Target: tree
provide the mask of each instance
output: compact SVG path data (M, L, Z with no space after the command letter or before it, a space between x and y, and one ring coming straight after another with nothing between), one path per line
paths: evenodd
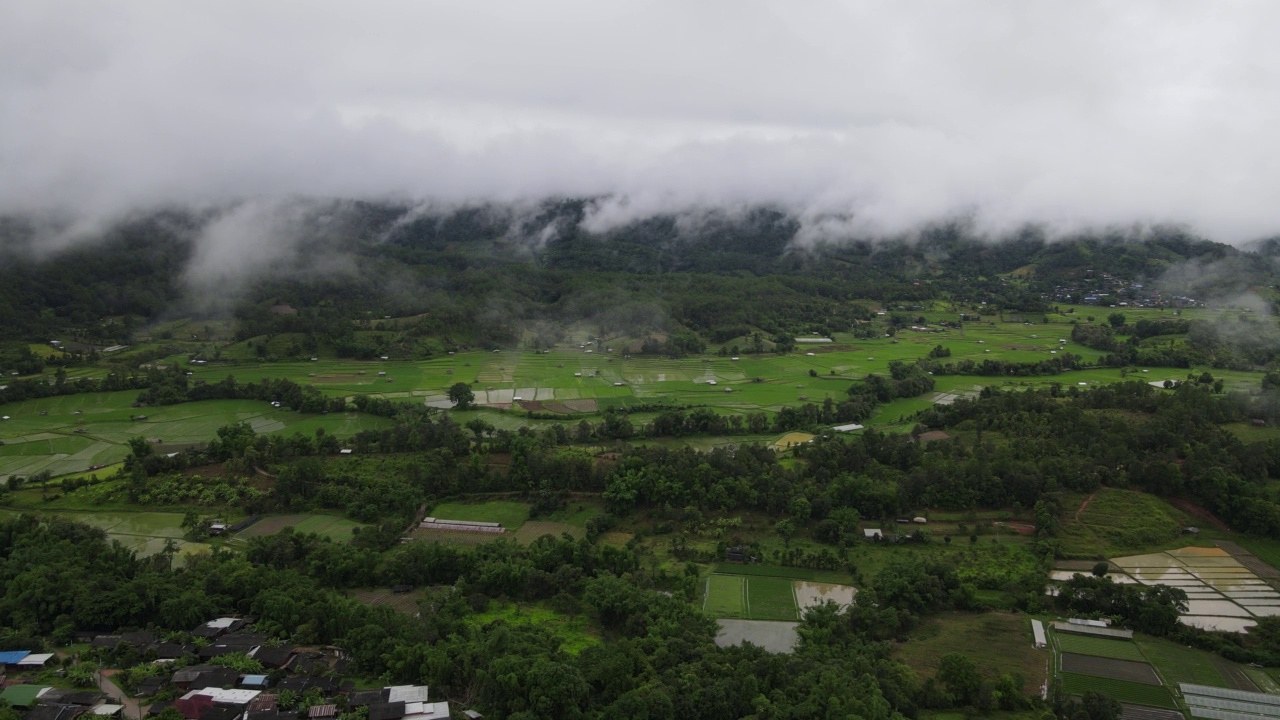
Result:
M447 394L449 399L455 404L455 408L459 410L465 410L469 409L474 401L474 394L468 385L463 382L457 382L450 387Z
M150 456L153 452L153 446L145 437L138 436L129 439L128 443L132 456L141 459Z
M784 541L784 545L789 546L790 540L795 534L797 530L796 522L790 518L786 518L777 522L774 527L775 531Z
M1119 328L1125 324L1126 318L1123 313L1113 313L1108 316L1108 323L1114 328Z
M1104 561L1100 561L1093 566L1092 570L1092 574L1097 577L1103 577L1107 575L1109 571L1109 563Z
M972 705L981 688L982 678L976 665L972 659L960 653L948 653L940 659L936 677L945 688L955 704L961 706Z

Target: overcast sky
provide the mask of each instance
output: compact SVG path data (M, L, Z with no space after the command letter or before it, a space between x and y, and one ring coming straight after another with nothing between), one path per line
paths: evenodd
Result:
M1271 1L947 2L654 2L524 0L517 2L231 2L8 0L0 4L0 211L61 207L97 214L159 203L219 201L234 197L304 195L463 199L615 194L614 216L707 204L784 203L807 217L853 216L861 226L891 231L965 212L997 227L1032 220L1068 226L1179 221L1226 242L1280 232L1280 42L1280 3Z

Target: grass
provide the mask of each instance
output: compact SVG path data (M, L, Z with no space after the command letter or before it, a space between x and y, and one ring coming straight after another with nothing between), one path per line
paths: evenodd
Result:
M715 617L763 620L794 621L799 618L791 578L756 576L750 577L714 574L707 579L704 610Z
M361 394L446 405L445 390L456 381L469 382L482 401L509 403L515 395L553 405L566 423L608 408L657 403L704 406L727 416L761 411L771 416L784 406L840 398L852 380L887 372L890 361L922 358L937 344L952 350L951 361L996 359L1017 362L1042 360L1064 350L1094 360L1102 353L1060 339L1070 337L1070 321L1104 313L1104 308L1082 306L1073 314L1028 315L1033 322L992 320L966 323L964 328L863 339L837 332L830 345L801 345L793 354L740 355L738 362L716 353L678 359L624 355L621 344L587 353L578 340L560 345L545 354L519 351L469 352L412 360L401 357L369 361L338 359L319 353L317 359L261 360L252 349L265 337L224 345L221 361L188 366L185 353L163 358L157 365L181 365L197 379L216 383L231 374L243 383L283 377L337 398ZM128 420L135 392L123 392L103 404L90 396L66 396L5 405L0 413L14 417L0 428L0 439L23 444L26 437L45 432L68 437L81 419L88 432L78 439L92 444L55 450L46 436L43 453L39 445L0 452L0 476L31 474L47 467L57 475L123 459L123 442L133 434L156 435L177 442L205 443L219 426L244 419L261 432L312 432L319 427L339 436L384 424L384 420L351 414L306 417L286 411L264 411L265 402L214 401L148 409L145 424ZM1050 376L1013 379L977 376L938 376L936 393L971 393L976 387L1032 387L1183 378L1206 368L1181 369L1155 368L1126 375L1119 369L1097 368ZM934 403L934 392L882 405L865 424L891 431L905 431L914 424L913 415ZM529 418L524 411L483 408L455 415L460 424L479 416L502 430L544 426L556 421ZM1261 374L1208 369L1231 390L1256 387ZM167 325L164 333L174 337L211 336L204 324L178 320ZM1280 437L1280 428L1232 427L1247 442ZM269 352L283 357L300 337L286 332L267 341ZM700 449L744 440L740 436L674 440ZM921 312L932 322L957 319L957 308L938 305ZM1129 321L1162 315L1156 310L1125 308ZM105 374L106 368L80 367L70 370L72 376ZM123 359L148 348L144 342L112 358ZM1185 311L1183 317L1217 318L1217 312ZM575 401L597 401L598 411L565 403ZM410 317L383 321L389 328L413 321ZM356 334L372 338L381 331L361 329ZM197 347L169 341L184 352ZM83 409L84 417L70 417L71 409Z
M490 501L481 503L446 502L437 505L428 512L430 516L442 519L459 520L478 522L496 522L508 530L517 530L525 523L529 515L529 506L524 503L509 501Z
M1164 639L1143 636L1135 641L1147 659L1157 670L1167 684L1172 686L1184 682L1220 687L1230 687L1215 663L1214 657L1210 653L1182 646Z
M555 522L531 520L523 524L514 534L515 539L519 542L527 544L532 542L545 535L550 535L555 538L560 538L562 534L567 534L575 538L584 537L586 532L584 527L572 524Z
M748 615L749 619L793 621L798 619L798 612L795 600L792 580L786 578L768 577L754 577L747 579Z
M1103 678L1071 673L1061 673L1059 677L1063 691L1069 694L1080 695L1091 690L1100 692L1109 696L1120 702L1151 706L1163 708L1175 709L1174 700L1165 686L1148 685L1110 678Z
M1273 567L1280 569L1280 540L1265 538L1244 536L1232 537L1232 539L1259 558Z
M734 564L717 564L714 568L714 573L721 574L760 577L775 577L811 581L817 580L816 572L810 569L768 565L754 564L750 565Z
M1095 493L1077 520L1075 516L1080 503L1067 503L1060 538L1064 557L1098 559L1167 548L1185 544L1180 529L1189 522L1184 513L1157 497L1133 491L1109 488L1104 488Z
M1145 662L1145 658L1137 645L1130 641L1059 633L1055 635L1060 651L1099 657Z
M706 589L704 601L704 611L715 617L732 618L745 618L747 614L746 578L742 577L712 574L706 581Z
M940 658L949 653L959 653L971 657L986 677L993 679L1004 673L1017 673L1024 678L1024 691L1037 693L1046 676L1049 653L1035 649L1029 620L1026 615L992 612L978 614L950 612L925 619L908 641L897 645L894 655L923 678L931 677L936 673Z
M387 419L355 413L308 415L272 407L266 402L246 400L218 400L189 403L139 410L132 407L138 391L74 394L0 405L0 415L12 416L0 426L0 481L12 475L26 476L46 469L55 475L85 472L93 465L114 465L129 455L128 440L137 436L161 438L165 447L175 448L208 442L222 426L245 421L261 434L313 434L318 428L342 438L361 431L389 426ZM147 420L132 419L142 413ZM99 469L100 478L108 470Z
M483 627L496 622L500 622L514 626L533 626L546 630L561 640L560 649L570 654L576 654L587 648L601 643L599 631L582 615L569 616L556 612L541 604L534 605L505 602L491 601L486 611L467 615L463 621L476 627Z
M273 535L281 531L286 527L292 527L297 533L312 533L330 538L340 542L350 540L356 528L363 527L362 524L334 515L322 514L290 514L264 517L237 534L236 538L245 539Z

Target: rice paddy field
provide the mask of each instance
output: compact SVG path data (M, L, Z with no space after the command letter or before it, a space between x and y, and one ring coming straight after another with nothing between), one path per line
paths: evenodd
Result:
M893 337L862 339L837 332L830 343L800 343L790 354L720 355L717 347L702 356L677 359L626 354L622 341L590 344L584 330L549 351L466 351L419 360L396 359L364 361L327 358L273 362L261 361L228 345L221 361L190 365L186 354L155 361L154 366L182 365L198 380L217 381L233 374L242 383L284 377L338 398L366 394L448 408L447 388L459 381L471 385L479 409L456 414L460 423L479 416L499 429L514 430L589 417L610 407L665 404L703 406L725 415L774 414L786 406L842 398L851 381L873 373L887 374L890 361L922 359L937 344L951 350L950 362L995 359L1016 362L1043 361L1065 351L1094 361L1101 353L1069 341L1071 321L1106 314L1107 308L1077 307L1074 313L966 323L963 329L902 330ZM127 455L126 439L138 435L159 437L173 446L207 442L217 428L232 422L250 422L260 432L313 432L320 427L341 438L386 421L357 414L305 416L252 401L213 401L142 410L130 408L137 392L68 396L0 406L0 442L0 479L47 470L59 475L117 462ZM1151 382L1184 379L1205 369L1141 368L1127 374L1118 369L1090 369L1043 377L937 376L935 392L882 405L864 424L892 431L909 430L915 412L974 395L984 387L1089 386L1136 378ZM1209 370L1230 389L1258 387L1261 375L1256 373ZM738 437L682 439L703 449L745 440ZM1143 317L1171 317L1156 310L1123 308L1131 323ZM924 311L931 321L957 319L956 313ZM1187 310L1182 317L1215 317L1214 310ZM1273 428L1247 428L1253 436L1276 437ZM642 424L653 415L635 414L632 422ZM96 368L74 368L76 374L93 373ZM148 415L145 421L129 420L139 412ZM143 350L139 345L114 358Z
M384 419L357 413L309 415L271 407L270 403L245 400L215 400L141 409L131 407L139 393L132 391L82 394L40 399L0 406L0 414L11 418L0 423L0 482L13 475L26 476L46 469L56 476L121 462L129 453L127 440L139 436L158 439L162 451L208 442L222 426L247 421L258 433L313 434L318 427L340 438L390 423Z
M770 566L748 566L720 566L721 569L707 577L704 588L703 610L715 618L784 621L797 621L806 608L830 601L843 605L852 604L856 591L852 586L812 581L812 575L796 568L775 568L780 572L772 575ZM755 571L742 574L727 574L739 569ZM804 575L804 579L797 579L796 575Z
M1124 703L1161 708L1176 708L1177 694L1169 691L1180 683L1189 683L1254 692L1264 691L1279 686L1266 673L1234 663L1208 652L1184 646L1166 639L1137 634L1133 639L1105 638L1050 629L1049 640L1054 653L1054 669L1064 691L1078 695L1090 690L1103 692Z

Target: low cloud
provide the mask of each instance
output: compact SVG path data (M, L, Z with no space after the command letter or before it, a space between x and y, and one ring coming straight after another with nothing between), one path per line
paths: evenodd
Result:
M1181 223L1216 240L1239 242L1280 232L1272 200L1280 193L1278 76L1280 53L1269 32L1280 23L1280 5L1259 1L1220 6L1190 1L1048 4L988 0L978 3L813 2L798 5L751 2L350 3L110 3L50 1L6 3L0 18L0 213L71 212L77 219L115 217L137 208L297 197L387 198L438 203L523 202L553 197L608 198L593 205L583 227L601 231L652 214L764 205L786 208L801 219L800 241L905 233L923 223L964 217L996 233L1031 221L1061 231L1115 225ZM265 251L252 246L230 217L221 222L246 257L207 250L194 277Z

